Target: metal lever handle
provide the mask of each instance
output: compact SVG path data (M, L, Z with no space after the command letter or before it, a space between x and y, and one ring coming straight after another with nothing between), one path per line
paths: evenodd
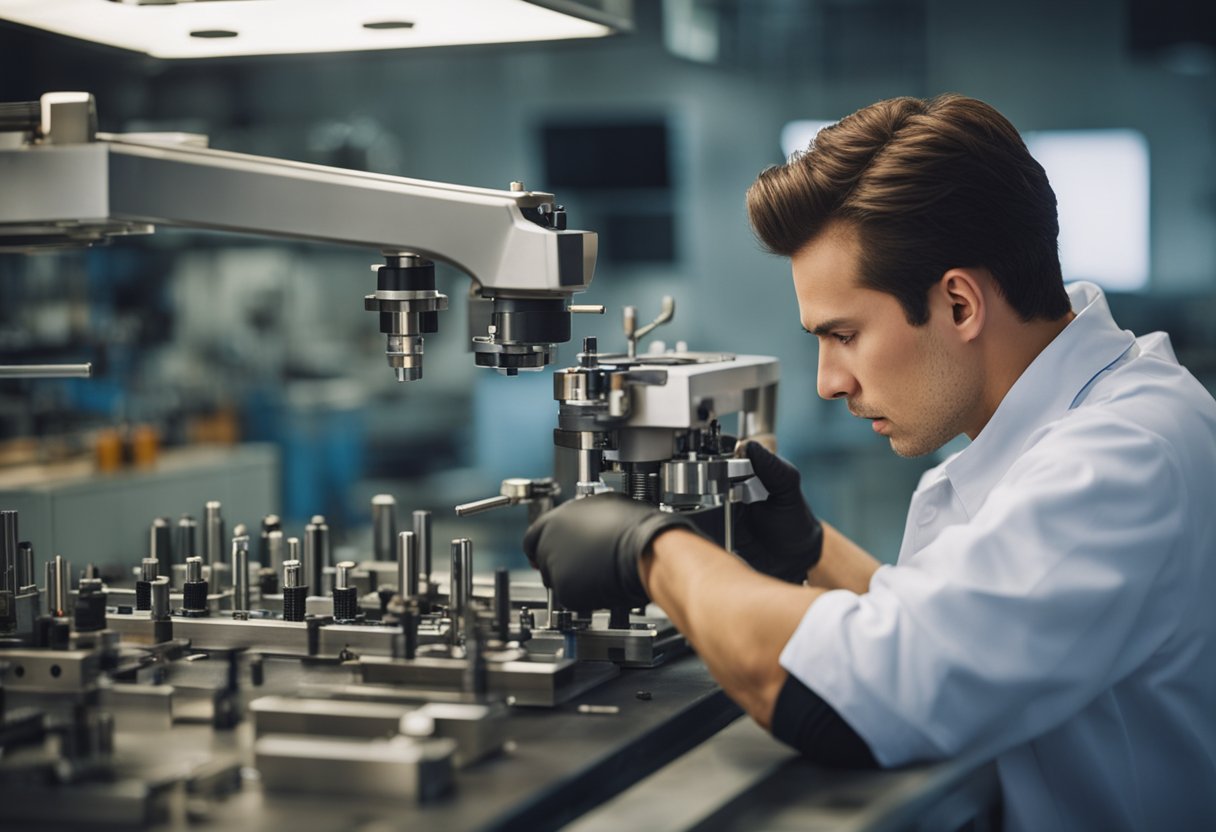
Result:
M66 378L73 377L88 378L92 376L92 362L80 364L45 365L0 365L0 379L11 378Z
M631 358L636 357L637 343L656 328L672 320L675 312L675 301L673 296L663 296L661 303L661 312L652 322L641 327L637 327L637 312L636 307L628 306L624 308L624 329L627 342L627 355Z
M496 496L455 506L455 511L458 516L466 516L475 514L490 510L495 508L509 506L514 502L511 497L503 496Z

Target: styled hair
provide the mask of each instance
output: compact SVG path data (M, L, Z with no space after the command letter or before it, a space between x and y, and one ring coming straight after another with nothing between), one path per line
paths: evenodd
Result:
M861 285L893 295L901 304L911 325L921 325L928 320L928 291L950 268L983 267L991 272L1004 298L1024 321L1060 318L1069 311L1057 249L1058 225L1055 195L1040 164L1031 156L1014 126L989 104L951 93L928 100L904 97L877 102L820 131L807 149L794 155L786 164L765 169L747 191L749 221L762 244L773 253L792 257L830 225L845 224L859 233Z

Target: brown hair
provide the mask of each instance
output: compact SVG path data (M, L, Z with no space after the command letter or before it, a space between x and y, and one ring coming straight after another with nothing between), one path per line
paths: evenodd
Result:
M983 267L989 269L1008 303L1024 320L1061 318L1070 309L1057 253L1058 226L1055 197L1042 166L1031 156L1013 125L992 107L980 101L957 95L944 95L928 100L905 97L875 103L820 131L807 150L794 155L786 164L765 169L747 192L747 206L752 227L764 246L773 253L792 257L830 224L842 222L857 229L862 249L861 285L896 296L913 326L928 321L928 290L951 267Z

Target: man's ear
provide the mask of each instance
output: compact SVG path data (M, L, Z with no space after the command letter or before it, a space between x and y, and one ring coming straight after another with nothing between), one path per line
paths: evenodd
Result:
M946 272L935 288L939 301L948 308L953 328L960 338L969 342L978 337L983 330L988 312L982 277L976 269L956 268Z

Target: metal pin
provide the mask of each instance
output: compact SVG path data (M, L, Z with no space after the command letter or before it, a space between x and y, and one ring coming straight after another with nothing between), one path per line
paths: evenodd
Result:
M396 499L390 494L377 494L372 499L373 545L373 559L379 561L392 561L396 542Z
M510 628L509 618L510 614L510 595L509 572L505 567L500 567L495 570L494 577L494 605L497 635L500 641L504 642L508 640Z
M283 565L283 584L284 588L293 588L301 586L300 582L302 566L301 562L297 559L289 559Z
M154 557L141 559L141 580L148 582L154 581L159 576L159 560Z
M150 529L148 557L169 564L173 562L171 546L172 532L168 518L158 517L153 520ZM191 552L186 554L195 554Z
M233 609L237 611L248 611L250 607L249 561L249 538L246 534L232 538L232 561L234 594Z
M404 531L398 534L398 592L403 600L415 599L418 593L419 581L419 561L416 536L414 531Z
M203 555L206 563L213 565L223 562L223 542L226 538L221 502L212 500L205 503L205 515L203 535Z
M262 564L265 567L269 567L277 572L281 570L284 560L284 553L285 537L283 533L280 529L271 529L267 535L267 562Z
M471 584L472 544L468 538L458 538L451 541L451 566L449 596L449 617L451 621L451 643L455 645L459 644L461 634L464 628L464 617L467 606Z
M16 583L16 567L18 536L18 512L14 510L0 510L0 591L16 592L17 588Z
M191 582L198 582L202 581L202 570L203 560L199 555L186 558L186 581Z
M431 512L426 510L414 510L413 515L413 529L420 562L420 578L425 581L427 586L426 595L430 596L430 587L432 572L432 557Z
M300 565L301 571L303 568L303 562L301 556L301 543L299 538L295 537L290 537L286 539L285 559L284 567L287 561L295 561ZM301 582L294 585L303 585Z
M69 584L71 569L71 565L57 554L53 559L46 564L47 596L47 612L54 617L65 617L67 613L67 604L69 596Z
M330 547L329 528L323 516L315 514L305 528L304 545L304 573L315 594L320 595L325 566L330 563Z
M151 597L150 618L154 621L164 621L170 618L169 608L170 601L169 580L166 576L158 576L152 581L151 590Z
M182 515L178 521L177 532L177 547L176 554L179 561L184 562L185 558L199 554L197 540L198 523L191 515Z
M355 563L351 561L344 561L336 564L335 585L335 589L348 589L351 585L351 574L355 567Z
M17 574L17 592L24 593L36 588L36 580L34 572L34 555L32 543L24 540L18 544L16 576Z

